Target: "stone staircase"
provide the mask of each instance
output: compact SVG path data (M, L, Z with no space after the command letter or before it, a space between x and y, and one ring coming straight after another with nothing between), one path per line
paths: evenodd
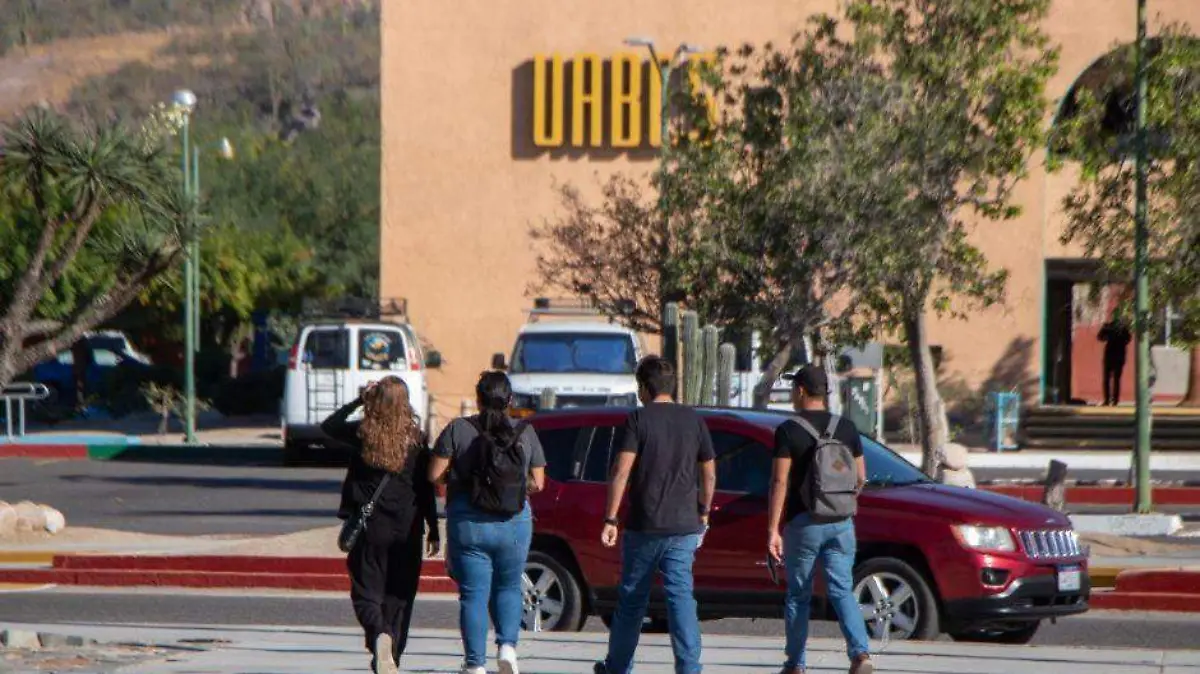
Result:
M1086 407L1044 406L1027 409L1023 416L1021 432L1021 447L1029 449L1096 450L1131 450L1134 444L1135 434L1135 418L1133 407ZM1200 450L1200 408L1166 408L1154 408L1152 431L1152 448L1156 450Z

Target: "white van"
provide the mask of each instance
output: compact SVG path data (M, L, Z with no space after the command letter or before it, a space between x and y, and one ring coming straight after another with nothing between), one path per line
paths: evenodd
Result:
M440 368L441 357L435 350L425 354L413 328L406 323L372 320L347 319L315 322L304 325L290 353L281 410L285 464L300 463L310 451L324 448L326 439L320 429L321 422L340 407L357 397L369 383L393 375L401 377L409 387L411 404L425 429L429 414L429 396L426 379L426 368Z
M618 324L582 303L565 306L538 297L526 323L519 329L509 362L500 353L493 355L493 369L504 369L508 371L513 391L513 416L527 416L537 410L543 390L555 391L555 408L623 406L638 407L635 367L645 352L639 335L634 331Z

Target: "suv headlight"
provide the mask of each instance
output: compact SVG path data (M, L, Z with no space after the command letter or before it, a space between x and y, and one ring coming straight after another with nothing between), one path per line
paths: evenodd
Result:
M955 536L963 546L971 549L992 551L1011 552L1016 550L1015 542L1010 532L1005 527L984 527L972 525L955 525L953 529Z
M619 407L623 407L627 406L632 407L636 407L638 401L636 393L631 393L629 394L609 396L607 400L607 406Z

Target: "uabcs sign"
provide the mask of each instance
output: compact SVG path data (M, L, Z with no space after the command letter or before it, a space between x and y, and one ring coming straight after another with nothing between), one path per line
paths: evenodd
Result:
M539 149L599 149L629 150L660 147L662 143L662 116L663 84L659 69L649 61L633 54L619 53L607 58L582 52L565 59L562 54L538 55L532 59L532 144ZM710 115L715 115L716 102L701 84L700 64L715 60L714 54L692 54L684 68L676 69L680 73L679 82L667 86L683 85L685 77L689 90L702 97Z

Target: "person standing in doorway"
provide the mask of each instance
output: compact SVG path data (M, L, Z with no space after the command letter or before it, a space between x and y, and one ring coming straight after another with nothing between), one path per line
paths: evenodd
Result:
M368 386L360 398L346 404L322 423L322 431L329 437L354 450L343 485L339 517L346 520L374 499L373 513L363 534L348 554L347 565L351 581L351 596L354 612L364 631L367 650L373 655L372 671L378 674L395 674L406 646L424 554L435 556L440 548L436 495L428 477L426 441L410 403L408 386L399 377L390 376ZM349 421L349 417L362 406L363 421Z
M1121 380L1126 361L1128 347L1132 340L1132 333L1124 321L1115 316L1101 327L1097 338L1105 344L1103 354L1103 374L1104 406L1115 406L1120 403L1121 393Z
M798 418L786 420L777 428L768 517L768 552L772 562L785 565L788 588L785 604L786 661L780 674L803 674L816 561L823 563L829 601L835 610L847 647L851 674L871 674L875 669L870 657L868 635L859 604L852 591L856 541L852 514L866 475L861 438L854 423L828 413L825 401L830 389L824 369L806 364L793 375L793 403ZM820 474L821 481L809 479Z
M662 576L676 674L701 673L701 638L693 585L693 563L706 529L716 481L713 444L704 422L692 408L674 403L671 396L676 380L674 365L659 356L647 356L636 368L639 398L645 406L629 414L621 444L611 470L602 544L609 548L617 546L620 505L628 485L629 503L622 540L622 567L617 609L611 624L607 658L593 667L596 674L630 674L649 600L651 587L656 573Z
M511 382L502 371L483 372L476 386L479 415L456 419L448 425L434 444L429 476L434 483L447 480L448 563L450 575L459 584L460 628L465 654L462 674L486 674L488 623L490 613L496 634L498 668L501 674L518 674L517 647L523 612L523 573L532 539L533 521L527 494L539 492L544 488L546 458L537 436L529 423L515 423L507 414L512 398Z

